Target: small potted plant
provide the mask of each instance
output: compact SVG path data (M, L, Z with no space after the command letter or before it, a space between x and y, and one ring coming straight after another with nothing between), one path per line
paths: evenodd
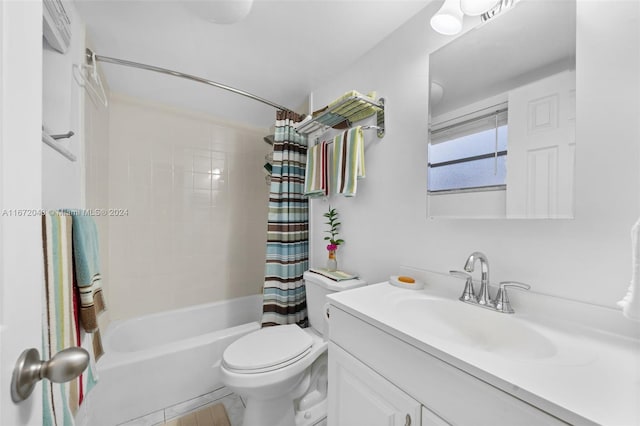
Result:
M326 247L329 253L326 270L330 271L337 271L337 264L336 253L338 246L345 242L344 240L337 238L339 229L341 224L338 220L338 214L335 208L329 207L329 211L322 216L328 219L327 225L329 225L329 230L325 231L330 236L325 236L324 240L330 242Z

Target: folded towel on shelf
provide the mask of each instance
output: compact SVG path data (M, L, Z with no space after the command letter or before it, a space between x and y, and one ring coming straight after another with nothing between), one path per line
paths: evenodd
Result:
M349 102L333 110L334 113L348 118L351 124L375 114L379 110L368 102L361 100L354 100ZM330 104L329 108L349 97L360 98L367 98L375 102L376 93L372 92L365 96L355 91L348 92L340 98Z
M312 113L315 119L329 109L332 109L331 113L327 113L317 121L328 126L338 129L350 128L350 124L368 117L376 113L380 109L365 100L366 99L376 103L376 92L372 92L365 96L354 90L346 93L333 101L328 105ZM343 105L333 108L342 103Z
M368 98L372 100L375 100L376 94L376 92L371 92L366 95L367 96L363 95L356 90L352 90L347 92L330 103L329 103L328 107L332 107L345 100L354 97Z
M324 141L319 144L314 145L308 149L307 156L305 179L304 195L308 197L313 198L328 196L328 192L329 186L328 182L327 167L328 142Z
M101 283L100 264L97 227L93 217L75 212L72 216L73 224L73 252L75 268L75 283L80 299L80 324L85 331L94 334L94 348L96 359L100 358L103 353L98 325L98 315L106 309Z
M310 271L324 276L331 279L335 281L342 281L354 279L358 279L358 275L345 272L336 270L337 271L330 271L326 269L322 268L311 268Z
M335 183L334 187L336 194L341 194L347 197L351 197L356 195L357 187L357 180L366 176L365 172L364 153L364 138L361 126L347 130L334 138L333 155L333 168L332 179Z
M79 325L78 299L73 287L74 279L72 249L72 219L70 215L60 212L51 212L43 217L42 223L45 270L45 299L43 317L43 359L49 359L62 350L72 347L82 347L90 353L90 365L77 379L64 383L54 383L50 381L43 381L43 424L67 425L75 415L86 394L92 389L96 382L97 376L93 351L93 336L89 334L82 335Z

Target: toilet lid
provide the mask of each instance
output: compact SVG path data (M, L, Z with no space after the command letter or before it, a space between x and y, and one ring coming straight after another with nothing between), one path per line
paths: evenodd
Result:
M305 356L311 349L313 341L310 335L294 324L264 328L244 336L228 346L223 355L223 362L225 367L238 371L253 373L269 371L281 368L292 363Z

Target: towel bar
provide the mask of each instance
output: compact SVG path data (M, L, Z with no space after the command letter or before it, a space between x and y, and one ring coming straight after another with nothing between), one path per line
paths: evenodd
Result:
M373 125L366 125L360 127L364 130L374 129L378 131L379 132L384 132L384 127ZM320 138L316 136L315 140L316 144L320 142ZM331 145L333 142L333 140L330 140L326 142L328 143L326 144Z
M66 139L72 137L75 133L72 131L70 131L64 134L49 135L52 139L56 140L61 139Z
M77 159L75 155L70 151L59 144L56 139L61 139L66 136L64 135L55 135L54 136L48 134L44 129L42 132L42 142L49 146L66 158L71 161L75 162ZM72 131L68 133L73 133ZM58 136L57 138L53 137Z

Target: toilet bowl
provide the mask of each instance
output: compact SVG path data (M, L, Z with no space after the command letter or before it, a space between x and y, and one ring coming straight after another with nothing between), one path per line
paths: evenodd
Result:
M224 351L221 369L221 380L228 388L244 398L246 403L243 426L312 426L326 417L328 323L327 319L326 294L362 286L366 283L360 279L336 282L313 272L305 272L304 276L310 327L304 329L294 324L263 328L238 339Z

